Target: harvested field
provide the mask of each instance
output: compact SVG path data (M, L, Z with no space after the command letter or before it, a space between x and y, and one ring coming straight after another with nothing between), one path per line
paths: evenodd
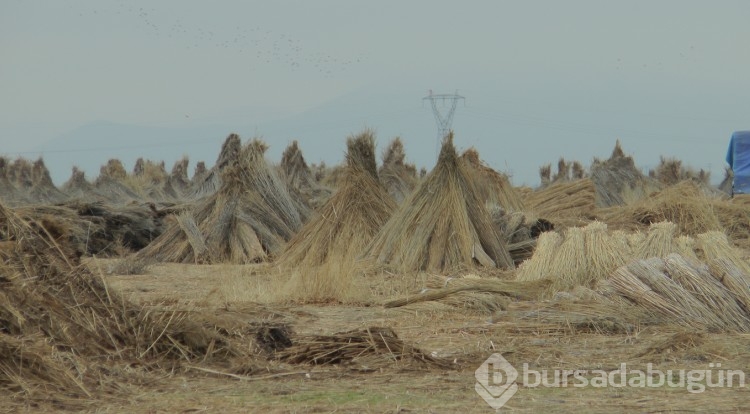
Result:
M391 141L378 168L373 131L369 130L349 138L346 166L307 166L296 141L285 150L280 166L265 160L266 144L229 135L213 168L198 162L193 178L187 177L188 159L179 160L168 174L163 162L140 159L131 174L114 158L91 183L78 169L59 191L52 184L42 162L0 160L0 186L5 189L0 204L0 412L492 412L477 390L497 380L498 354L517 372L517 391L503 408L516 412L747 412L750 408L750 387L738 380L749 374L750 290L750 224L747 203L741 198L729 199L707 187L702 177L671 185L676 178L690 175L666 161L657 175L661 191L652 193L654 181L640 174L618 145L609 160L595 162L588 173L580 163L559 162L558 173L539 189L516 189L505 176L484 165L474 149L459 157L449 135L434 170L419 176L406 160L401 140ZM700 378L651 387L600 382L619 377L625 363L631 381L643 370L652 381L661 372L697 372ZM717 377L720 371L726 386L715 386Z
M448 366L411 360L387 360L388 354L362 355L345 364L271 362L269 366L254 366L251 360L238 367L208 364L184 366L167 376L135 371L139 383L128 385L129 398L107 397L96 405L120 411L148 409L158 411L215 410L240 411L248 409L275 412L355 411L378 412L414 411L419 412L461 411L482 413L492 411L474 390L474 370L493 352L501 353L516 368L528 362L530 370L579 369L615 371L623 362L634 369L646 370L650 362L653 369L708 369L708 362L720 361L723 367L742 369L750 364L745 334L728 333L703 334L673 325L652 325L637 312L622 312L633 304L600 304L584 295L548 303L522 300L511 302L508 310L489 314L447 306L385 308L375 305L395 296L386 296L361 305L267 304L263 306L279 322L289 327L300 340L293 349L279 354L281 358L302 357L299 347L344 352L336 343L348 335L363 333L375 326L388 327L403 342L432 358L450 362ZM697 395L678 388L576 388L522 387L505 407L520 412L581 412L585 413L646 411L658 404L676 410L742 411L748 408L746 388L711 388ZM247 292L273 283L272 276L263 276L263 266L216 265L212 266L165 264L154 267L153 273L141 276L110 276L112 288L129 296L151 301L193 302L203 312L230 313L242 300L231 293L236 289L221 286L245 287ZM382 281L373 280L362 285L374 292L384 290ZM357 354L371 347L366 342L353 348ZM437 286L429 278L424 286Z

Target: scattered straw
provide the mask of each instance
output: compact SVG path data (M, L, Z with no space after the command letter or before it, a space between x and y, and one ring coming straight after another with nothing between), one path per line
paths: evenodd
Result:
M276 358L287 363L298 364L327 365L360 364L372 369L397 362L415 362L434 366L445 367L450 366L448 362L431 356L414 347L403 342L391 328L383 327L371 327L338 333L331 335L318 335L300 338L296 339L293 345L277 353Z
M479 292L497 294L517 299L531 300L537 298L544 288L548 287L548 281L525 282L515 281L493 280L486 279L482 280L463 279L463 280L458 279L463 283L455 283L455 286L450 286L440 289L431 289L399 299L389 301L384 304L384 308L391 308L403 306L418 302L441 300L454 294L461 292Z

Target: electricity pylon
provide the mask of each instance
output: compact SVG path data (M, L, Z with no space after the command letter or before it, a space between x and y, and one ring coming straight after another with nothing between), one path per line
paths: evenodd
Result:
M436 146L436 157L439 152L440 143L445 136L450 132L454 114L459 100L464 100L465 98L457 94L457 90L455 94L433 94L432 90L430 90L428 95L422 100L429 100L431 104L438 128ZM438 102L442 102L442 106L439 107ZM440 109L447 110L443 113Z

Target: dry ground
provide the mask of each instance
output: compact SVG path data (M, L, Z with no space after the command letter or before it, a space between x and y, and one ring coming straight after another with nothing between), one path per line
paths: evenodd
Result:
M182 367L172 372L146 372L134 367L125 377L139 379L123 386L124 392L110 399L104 398L86 407L92 412L192 413L197 412L441 412L485 413L494 411L475 393L475 369L494 352L501 353L517 369L527 362L534 369L595 369L616 370L623 361L630 369L645 368L647 363L654 363L654 369L708 369L708 363L721 363L723 368L744 370L750 375L750 335L732 334L686 335L699 340L676 344L668 343L678 331L673 328L644 327L627 334L604 334L577 332L569 327L519 322L501 313L493 315L426 307L384 309L377 301L363 305L263 303L291 326L296 334L329 334L350 329L377 326L391 327L406 342L454 362L452 368L441 368L397 362L383 368L293 365L278 364L272 372L254 372L249 376L231 377L219 366L214 373ZM273 295L279 284L262 266L210 266L159 264L150 267L145 275L107 276L111 287L136 301L191 306L202 311L227 312L234 306L251 306ZM501 410L508 412L612 413L617 412L750 412L750 387L711 388L702 393L691 394L684 388L576 388L522 387ZM90 263L95 269L105 269L110 263L101 260ZM388 290L373 281L369 289L387 294Z

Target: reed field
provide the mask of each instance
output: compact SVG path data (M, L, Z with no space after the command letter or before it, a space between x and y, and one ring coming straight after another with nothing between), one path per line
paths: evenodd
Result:
M520 373L559 372L573 383L574 371L615 373L625 364L632 370L733 371L736 379L750 371L750 201L730 196L710 184L708 176L664 155L658 168L643 174L618 141L609 159L594 159L590 166L561 158L556 167L541 165L539 188L514 187L509 177L485 164L476 149L457 151L452 132L444 140L435 166L421 173L410 161L400 137L390 140L380 152L374 131L366 130L342 140L345 162L339 166L309 165L303 156L304 141L292 141L279 162L266 158L267 143L229 134L214 165L182 159L168 171L163 162L139 158L131 172L117 159L105 160L98 177L89 178L76 167L64 185L55 186L42 160L0 158L0 412L493 412L477 391L477 370L492 354L499 354ZM750 385L714 386L704 376L690 386L548 386L522 374L514 380L519 389L501 408L508 412L612 413L617 412L747 412L750 408Z

